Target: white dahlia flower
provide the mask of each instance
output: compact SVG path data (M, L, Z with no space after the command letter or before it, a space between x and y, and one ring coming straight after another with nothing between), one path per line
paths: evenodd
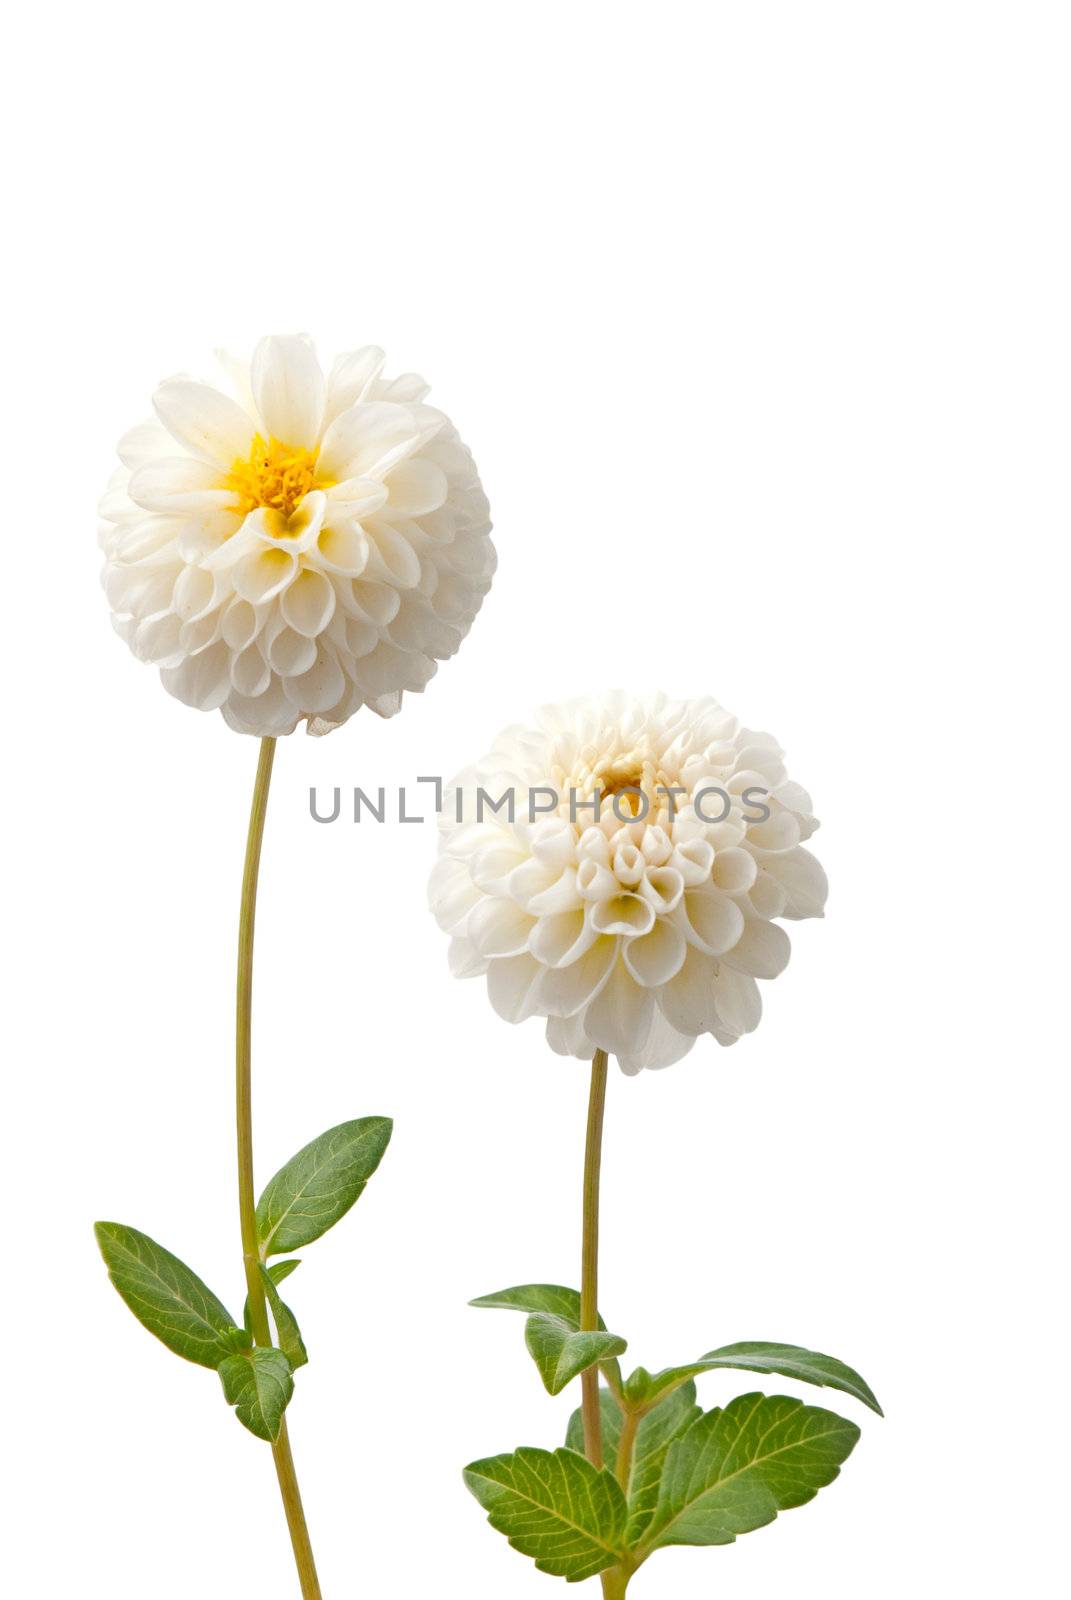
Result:
M153 397L156 418L132 429L118 445L121 462L101 505L104 582L117 630L140 659L155 664L168 691L192 707L221 710L231 728L259 736L288 734L306 717L310 733L329 732L365 704L383 716L400 710L403 690L420 691L465 637L490 584L495 564L486 500L470 453L445 415L424 403L427 387L417 375L382 378L383 352L370 346L339 358L325 379L312 344L303 337L267 337L256 348L250 368L223 357L234 395L183 376L164 381Z
M491 1004L509 1022L545 1015L549 1042L558 1053L590 1060L597 1047L616 1056L626 1073L671 1065L705 1032L725 1046L756 1027L762 1010L756 979L776 978L789 960L789 939L776 920L822 916L827 887L822 866L801 844L817 827L806 791L787 779L780 748L769 734L750 732L711 698L671 703L663 694L638 701L618 694L542 709L533 728L511 727L501 734L484 760L460 775L443 795L439 857L430 882L429 902L442 928L452 936L451 966L456 976L486 975Z

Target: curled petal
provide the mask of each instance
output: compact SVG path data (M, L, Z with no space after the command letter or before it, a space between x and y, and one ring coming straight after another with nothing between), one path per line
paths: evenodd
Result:
M631 937L644 935L651 929L655 921L655 909L642 897L632 893L619 893L594 905L590 913L592 925L598 933Z
M716 887L726 894L734 895L743 893L751 888L757 873L755 859L748 851L738 848L730 848L716 853L711 877Z
M298 570L298 560L287 551L272 547L256 549L242 557L234 569L233 583L236 593L253 605L263 604L283 592L296 577Z
M336 600L334 588L324 575L306 567L298 575L281 596L281 615L294 631L314 639L327 627L334 613Z
M646 935L628 940L623 945L622 957L629 971L638 983L646 987L658 987L677 974L683 964L687 953L687 942L678 927L660 917Z
M570 910L540 916L532 930L529 943L530 952L544 965L551 968L568 966L581 957L597 939L598 934L582 911Z

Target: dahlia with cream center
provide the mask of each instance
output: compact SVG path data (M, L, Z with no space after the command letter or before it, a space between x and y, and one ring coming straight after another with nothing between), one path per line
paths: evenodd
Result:
M276 336L260 341L249 369L225 358L235 397L185 377L164 382L154 396L155 419L131 430L119 444L121 462L101 505L104 582L117 630L140 659L158 665L167 691L200 710L219 709L235 730L269 737L291 732L303 718L315 734L337 727L364 704L384 716L399 710L404 690L419 692L465 637L489 587L495 564L486 500L470 453L445 415L424 402L428 387L416 375L382 378L383 352L370 346L339 358L326 379L308 339Z
M440 857L430 881L430 907L451 938L451 968L457 976L485 975L494 1008L509 1022L545 1015L548 1040L556 1052L590 1060L597 1047L615 1055L627 1073L680 1060L704 1032L726 1046L757 1026L762 1008L756 979L773 979L789 961L789 939L776 920L822 916L827 886L821 865L802 845L817 826L806 791L788 779L776 740L746 729L711 698L675 703L660 695L641 700L613 695L542 709L534 729L506 729L483 761L459 777L445 795L440 820ZM514 796L512 819L502 796Z

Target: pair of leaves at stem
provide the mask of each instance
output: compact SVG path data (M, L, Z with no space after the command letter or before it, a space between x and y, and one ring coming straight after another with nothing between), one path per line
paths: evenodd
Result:
M620 1383L620 1370L616 1358L627 1349L627 1340L606 1331L604 1321L598 1317L598 1331L580 1331L580 1294L575 1290L557 1285L530 1284L512 1287L471 1301L473 1307L517 1310L527 1312L524 1340L549 1394L558 1395L578 1374L598 1364Z
M597 1469L585 1458L581 1411L571 1417L565 1447L554 1452L529 1448L474 1463L464 1471L467 1486L488 1512L490 1523L543 1570L575 1582L614 1567L626 1581L654 1550L670 1544L722 1544L773 1520L779 1511L805 1503L834 1478L859 1437L858 1427L833 1413L784 1396L746 1395L705 1414L696 1404L695 1376L726 1367L779 1374L847 1393L881 1414L875 1395L857 1372L834 1358L793 1345L749 1340L713 1350L696 1362L651 1373L640 1367L624 1380L616 1359L626 1342L611 1335L579 1334L579 1294L561 1286L529 1283L472 1301L472 1305L527 1311L526 1341L549 1391L556 1394L569 1378L597 1364L610 1387L599 1389L605 1467ZM546 1359L547 1321L564 1325L555 1363ZM575 1341L600 1337L615 1342L592 1350ZM625 1439L626 1460L617 1459L627 1418L631 1444Z
M388 1118L371 1117L340 1124L306 1145L268 1182L256 1209L260 1275L276 1332L277 1346L254 1348L248 1299L242 1327L237 1326L229 1311L193 1270L144 1233L116 1222L96 1223L96 1237L114 1286L139 1321L178 1356L218 1371L225 1396L241 1422L258 1437L274 1442L278 1438L285 1409L293 1393L293 1372L308 1360L295 1316L278 1294L278 1285L300 1264L296 1258L267 1264L267 1258L312 1243L343 1217L358 1199L385 1152L393 1126Z
M638 1429L633 1467L624 1488L609 1468L596 1469L579 1450L583 1426L578 1413L570 1420L569 1443L556 1451L528 1448L473 1463L465 1471L465 1483L487 1511L490 1523L520 1552L533 1558L540 1570L575 1582L616 1567L628 1578L655 1551L668 1545L723 1545L774 1520L779 1511L804 1504L835 1479L860 1435L856 1425L830 1412L785 1396L745 1395L704 1414L695 1403L695 1387L689 1380L645 1418ZM620 1437L623 1413L606 1389L600 1394L606 1442L613 1448Z
M649 1409L689 1380L707 1371L730 1368L791 1377L814 1385L831 1387L845 1392L882 1416L881 1408L869 1386L857 1372L835 1358L794 1345L763 1341L743 1341L710 1351L691 1364L663 1369L653 1374L641 1367L623 1380L616 1359L628 1346L624 1339L606 1332L603 1318L598 1318L600 1333L579 1332L580 1298L578 1291L560 1285L528 1284L508 1288L469 1302L473 1307L509 1309L527 1312L526 1343L549 1393L557 1394L574 1378L591 1366L599 1365L612 1390L619 1391L631 1406Z

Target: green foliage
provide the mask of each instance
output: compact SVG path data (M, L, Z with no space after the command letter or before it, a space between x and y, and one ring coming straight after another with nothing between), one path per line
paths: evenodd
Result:
M711 1351L701 1358L702 1369L735 1368L790 1377L818 1386L827 1386L841 1391L862 1402L880 1416L883 1412L873 1392L858 1373L837 1359L793 1345L758 1341L743 1341Z
M304 1147L273 1176L262 1194L256 1212L258 1235L264 1257L303 1247L321 1236L353 1206L378 1166L390 1140L393 1123L386 1117L365 1117L332 1128Z
M300 1258L292 1258L287 1260L269 1263L264 1269L270 1276L272 1283L277 1286L293 1273L301 1263ZM244 1303L243 1316L243 1325L250 1342L252 1341L252 1324L249 1300L247 1295Z
M95 1235L114 1287L140 1322L178 1356L215 1370L246 1341L227 1309L191 1269L143 1232L114 1222L100 1222L95 1225Z
M791 1398L754 1393L738 1397L727 1406L703 1414L670 1443L664 1463L656 1508L644 1538L644 1553L672 1544L705 1545L731 1543L737 1536L770 1523L779 1511L802 1505L835 1479L859 1437L857 1426L832 1413Z
M527 1312L526 1341L549 1391L557 1394L576 1373L598 1364L608 1380L599 1390L603 1468L597 1471L586 1459L582 1409L569 1417L565 1449L553 1453L528 1448L472 1465L465 1473L467 1485L489 1512L491 1523L544 1570L574 1581L604 1571L608 1594L623 1596L633 1575L656 1550L671 1545L723 1545L774 1520L779 1512L806 1503L834 1479L859 1438L858 1426L833 1413L785 1396L745 1395L705 1414L697 1404L695 1377L720 1367L775 1372L820 1386L837 1387L881 1414L873 1393L859 1375L836 1359L792 1345L750 1341L715 1349L699 1361L652 1374L641 1366L623 1381L615 1358L625 1344L605 1331L579 1333L579 1295L561 1286L529 1284L503 1290L472 1303Z
M626 1341L618 1336L607 1333L604 1319L598 1316L598 1332L579 1332L580 1296L576 1290L554 1284L525 1284L501 1290L469 1302L473 1307L508 1309L529 1313L525 1331L526 1345L536 1364L545 1387L552 1394L558 1394L577 1374L598 1363L614 1387L620 1388L621 1376L616 1357L628 1347Z
M288 1306L281 1300L276 1287L277 1277L262 1263L259 1268L264 1285L266 1297L276 1328L279 1348L286 1357L292 1371L307 1363L308 1358L296 1319Z
M513 1547L534 1559L539 1570L577 1582L617 1564L623 1554L626 1507L624 1495L611 1472L596 1469L581 1455L569 1449L545 1450L523 1447L515 1452L472 1463L464 1472L465 1483L487 1512L491 1525L506 1536Z
M272 1442L278 1439L285 1409L293 1393L293 1381L290 1363L282 1350L271 1348L260 1348L230 1356L219 1365L219 1373L226 1401L236 1408L236 1415L245 1427L259 1438Z
M636 1546L654 1514L665 1457L671 1442L688 1428L702 1413L697 1403L695 1384L686 1381L640 1420L637 1428L627 1483L628 1518L625 1541L631 1549ZM617 1460L620 1445L623 1417L621 1407L609 1390L601 1388L600 1399L604 1460L612 1466ZM566 1438L567 1446L581 1453L585 1450L582 1411L578 1408L570 1417Z
M623 1353L627 1346L624 1339L604 1331L575 1331L564 1318L545 1313L534 1313L527 1318L525 1334L526 1345L535 1362L545 1387L551 1395L556 1395L584 1370Z
M477 1308L489 1308L508 1309L531 1313L546 1313L560 1317L575 1329L579 1327L580 1309L580 1297L578 1291L560 1285L544 1284L526 1284L504 1289L470 1301L470 1305ZM600 1327L605 1327L600 1318Z

